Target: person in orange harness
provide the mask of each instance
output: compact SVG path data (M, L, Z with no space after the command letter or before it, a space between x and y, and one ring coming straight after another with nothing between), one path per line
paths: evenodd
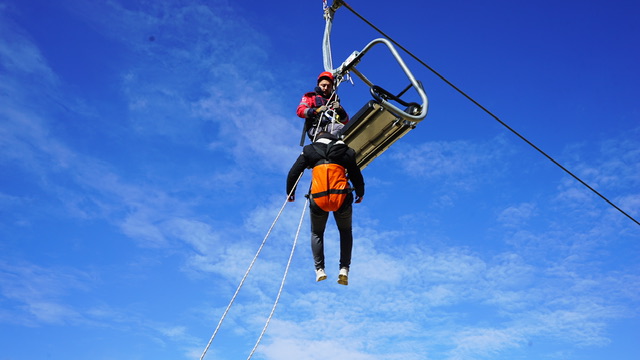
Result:
M335 135L339 135L340 131L349 120L349 116L341 105L338 97L334 90L334 75L330 72L326 71L319 74L317 81L317 86L314 92L308 92L304 94L298 107L296 112L299 117L305 119L305 131L312 141L317 132L322 131L327 131ZM331 122L331 116L335 116L335 121Z
M338 284L348 285L348 275L350 267L353 241L352 228L352 204L354 200L352 192L355 190L355 203L360 203L363 199L365 188L364 180L360 170L356 163L355 152L342 141L330 133L323 131L318 134L316 141L304 147L302 153L290 169L287 179L287 192L290 202L295 201L295 183L306 168L312 168L312 184L309 198L310 202L311 245L316 271L316 281L326 280L324 249L324 234L329 212L332 212L340 235L340 254ZM354 185L350 187L349 181Z

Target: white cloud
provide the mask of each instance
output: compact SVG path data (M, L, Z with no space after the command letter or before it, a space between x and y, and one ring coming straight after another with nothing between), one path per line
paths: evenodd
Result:
M0 315L5 321L14 322L25 325L34 325L42 323L53 324L63 324L76 323L81 320L83 316L67 302L70 298L71 293L78 291L89 291L93 281L91 274L86 273L70 268L48 268L24 262L18 263L12 263L0 260L0 293L11 310Z
M531 203L523 203L517 205L508 207L501 212L498 217L498 221L502 222L505 226L510 227L516 228L528 222L532 217L536 215L535 210L535 205Z
M11 74L24 80L35 79L46 84L53 84L57 82L57 76L50 68L45 58L38 47L33 44L27 33L6 17L8 12L6 8L0 6L0 30L3 34L3 40L0 44L0 62L4 68L3 75L0 76L4 81L0 82L0 87L4 88L8 88L13 82L7 74Z
M199 221L187 219L172 219L167 225L168 229L173 235L191 246L199 253L206 253L213 250L216 247L220 245L219 234L214 233L210 225L206 223Z
M132 239L134 239L143 246L156 247L167 246L167 241L162 231L158 226L154 224L154 219L151 219L145 214L139 212L130 215L125 218L120 225L123 233Z
M455 348L451 353L449 359L453 360L474 359L490 358L503 350L513 348L524 343L524 339L519 333L519 329L502 329L480 328L473 328L464 330L456 334L453 339L456 344Z
M201 137L203 123L213 122L218 133L207 135L212 138L210 149L231 154L237 166L246 169L258 166L284 171L293 162L296 152L295 143L286 144L276 139L297 137L297 130L291 127L282 115L282 101L274 74L265 69L267 40L224 3L202 5L194 2L180 5L165 3L146 8L144 12L137 12L112 3L108 5L84 4L73 10L82 14L103 34L121 42L141 56L122 77L123 91L129 104L129 120L141 136L159 135L177 143L192 143L194 138ZM146 41L148 35L153 33L154 41Z
M471 174L475 174L479 172L487 172L487 178L498 169L489 170L488 165L495 166L497 160L504 156L508 151L502 138L496 138L484 144L479 144L461 140L445 142L446 141L428 142L412 147L402 144L394 147L392 158L397 161L405 173L415 177L424 177L432 179L447 179L455 182L464 189L477 181Z
M278 339L274 342L263 346L258 353L265 355L266 359L297 360L317 360L329 358L335 359L344 358L359 360L367 360L380 359L376 356L367 354L354 350L345 347L343 343L353 341L353 338L345 337L340 340L322 340L323 333L317 333L318 340L310 340L302 341L298 339L287 340L283 339Z

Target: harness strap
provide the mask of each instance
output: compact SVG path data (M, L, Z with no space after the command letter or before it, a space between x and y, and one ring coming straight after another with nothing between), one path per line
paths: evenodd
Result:
M349 187L350 188L340 189L329 189L329 190L311 194L312 199L313 198L317 198L330 195L331 194L347 194L351 193L354 189Z

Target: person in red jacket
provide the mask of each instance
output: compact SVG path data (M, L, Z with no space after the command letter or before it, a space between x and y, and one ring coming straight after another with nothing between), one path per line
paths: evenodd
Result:
M334 81L334 75L330 72L326 71L319 74L315 91L306 93L303 96L296 112L299 117L305 119L305 131L312 141L317 133L321 131L327 131L334 135L339 136L342 128L349 120L348 114L340 104L339 98L335 92Z

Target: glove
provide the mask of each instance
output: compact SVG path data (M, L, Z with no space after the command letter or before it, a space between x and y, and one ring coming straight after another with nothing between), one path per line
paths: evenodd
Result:
M292 195L288 197L288 202L294 202L295 200L295 195Z
M317 108L316 107L314 111L316 114L324 112L329 109L328 108L326 105L322 105L324 106L321 106Z
M340 103L337 99L336 101L331 102L329 105L330 108L335 109L339 109L340 107Z
M357 196L356 194L355 203L361 203L363 199L363 196Z

